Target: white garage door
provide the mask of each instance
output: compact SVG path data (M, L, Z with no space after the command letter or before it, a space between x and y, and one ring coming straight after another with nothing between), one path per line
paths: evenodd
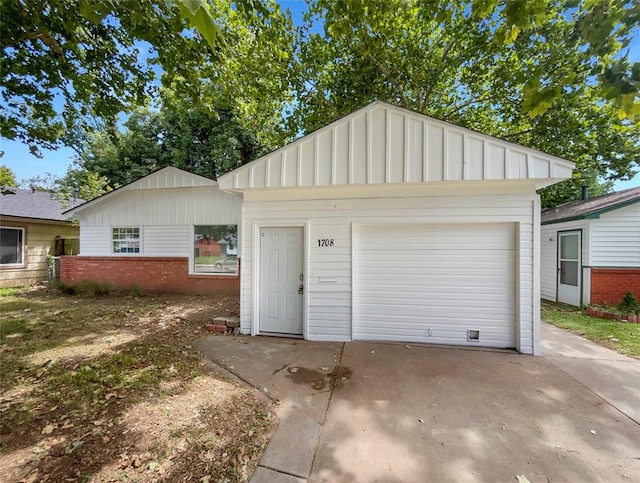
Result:
M472 345L490 347L515 347L515 224L488 224L359 225L354 228L354 274L353 317L354 340L408 341L441 344Z

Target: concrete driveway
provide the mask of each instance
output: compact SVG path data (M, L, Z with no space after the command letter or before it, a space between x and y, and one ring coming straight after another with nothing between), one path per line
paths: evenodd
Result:
M251 481L255 482L334 482L515 481L519 475L532 482L567 481L637 481L640 474L640 426L619 408L557 366L559 358L536 358L505 351L488 351L395 344L350 343L339 344L252 337L212 336L201 340L199 348L208 357L281 402L278 409L280 424ZM640 379L630 395L640 404Z

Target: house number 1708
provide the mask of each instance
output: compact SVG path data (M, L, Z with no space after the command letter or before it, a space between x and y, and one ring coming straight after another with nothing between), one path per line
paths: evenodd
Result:
M333 247L334 245L334 239L318 239L318 247Z

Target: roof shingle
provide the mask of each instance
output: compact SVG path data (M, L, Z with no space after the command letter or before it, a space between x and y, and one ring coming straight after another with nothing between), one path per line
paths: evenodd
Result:
M541 214L541 223L544 224L559 222L565 220L587 218L591 215L596 215L600 213L636 202L640 202L640 187L628 189L621 191L603 195L585 200L579 200L563 204L553 208L543 210Z
M84 202L81 200L69 200L69 202L61 202L54 198L51 193L28 190L16 188L6 188L5 190L13 194L6 194L0 195L0 215L37 219L60 221L69 221L68 217L61 213L73 206Z

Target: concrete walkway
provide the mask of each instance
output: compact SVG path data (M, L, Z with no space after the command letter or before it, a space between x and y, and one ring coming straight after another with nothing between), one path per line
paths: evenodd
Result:
M536 358L511 352L398 344L342 343L317 343L278 338L213 336L202 339L197 347L212 360L279 402L277 412L280 423L252 478L252 483L338 482L511 481L521 475L532 481L633 481L640 472L640 361L627 358L559 329L543 325L543 357Z
M640 361L620 354L616 352L591 342L586 339L551 325L542 323L542 357L548 360L556 367L599 396L636 423L640 425Z

